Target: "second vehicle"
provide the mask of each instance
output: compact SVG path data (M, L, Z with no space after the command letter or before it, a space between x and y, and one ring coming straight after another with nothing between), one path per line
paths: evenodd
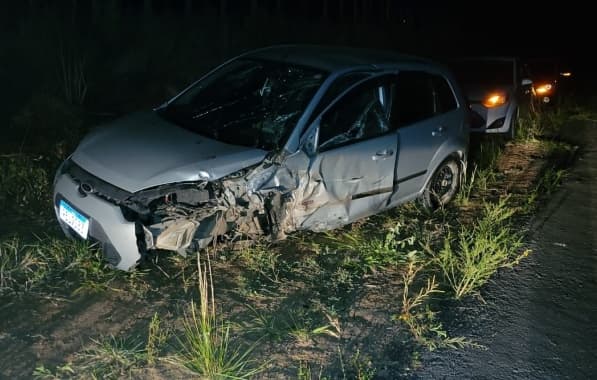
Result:
M521 78L518 58L513 57L471 57L451 60L449 64L462 86L471 107L473 119L471 128L471 132L486 133L495 133L502 134L511 139L515 137L516 133L518 117L521 107L527 106L530 98L531 81L527 78Z

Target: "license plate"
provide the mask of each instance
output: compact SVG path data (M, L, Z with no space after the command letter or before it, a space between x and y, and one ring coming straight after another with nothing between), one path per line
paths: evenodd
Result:
M89 219L77 211L64 200L60 200L59 205L59 215L60 219L66 223L70 227L79 235L84 239L87 239L89 227Z

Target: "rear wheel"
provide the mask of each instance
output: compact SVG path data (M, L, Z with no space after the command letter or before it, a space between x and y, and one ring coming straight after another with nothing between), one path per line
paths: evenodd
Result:
M443 206L450 202L455 196L458 190L460 178L460 167L457 161L453 158L449 158L442 163L436 170L429 181L424 191L422 200L425 207L432 210Z

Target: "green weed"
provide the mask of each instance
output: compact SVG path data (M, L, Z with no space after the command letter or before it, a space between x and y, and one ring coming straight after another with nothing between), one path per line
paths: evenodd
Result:
M455 297L459 299L482 287L490 277L498 268L510 265L521 256L525 256L530 252L526 251L519 255L518 252L522 245L522 233L511 227L510 219L517 210L507 204L509 197L504 197L497 203L486 203L479 219L470 226L462 226L455 237L451 232L445 239L443 247L438 254L433 253L435 263L440 267L446 280L454 292Z
M349 360L351 376L350 378L353 378L357 380L370 380L374 378L376 371L373 365L371 358L362 354L358 348L356 352ZM346 379L346 372L344 372L344 376Z
M134 371L139 370L146 364L146 353L141 342L129 339L123 339L112 337L91 340L91 345L85 348L80 352L75 354L73 361L63 365L58 366L53 370L44 365L40 365L36 367L32 375L34 378L48 380L69 378L80 379L110 379L131 378Z
M459 192L457 193L456 200L459 204L464 205L468 204L473 193L478 166L474 163L469 173L464 177L462 183L461 181Z
M145 363L146 357L142 342L133 340L111 337L107 339L92 340L92 345L77 355L75 370L83 379L87 373L91 378L121 378L125 376L130 377L133 370L141 368Z
M362 380L370 380L374 378L376 373L376 370L371 359L368 355L363 355L359 349L345 362L344 355L340 347L338 347L338 360L340 368L341 376L330 377L330 376L324 374L324 368L323 364L318 364L318 372L313 371L313 365L305 361L299 362L297 374L297 379L302 380L328 380L334 378L345 380L349 379Z
M550 196L562 183L565 179L569 172L565 169L557 169L554 167L550 167L545 170L542 176L538 182L536 186L536 191L543 195Z
M150 322L148 329L148 335L147 342L145 347L147 363L150 365L153 365L159 356L162 349L168 338L169 334L167 330L165 330L159 317L157 313L155 313Z
M257 244L253 246L245 248L240 251L239 255L246 267L246 268L273 283L279 283L280 268L281 264L279 261L279 254L272 247L261 244Z
M529 113L524 116L519 117L518 122L518 128L516 131L516 141L523 142L534 141L544 134L544 130L540 115L537 113Z
M278 342L284 340L288 334L287 325L283 318L274 313L268 313L262 312L249 306L252 316L251 320L243 325L243 331L250 334L255 334L261 339Z
M288 335L293 338L299 343L304 344L311 342L314 337L320 335L327 335L335 338L339 338L341 333L338 322L325 324L318 324L313 317L313 316L300 310L296 310L288 314L288 321L285 322L288 330Z
M61 366L57 366L54 370L48 368L43 364L36 367L33 372L31 376L35 379L44 380L57 380L67 378L73 378L75 374L75 370L73 369L71 364L66 364Z
M381 236L373 234L365 229L358 229L348 232L338 234L330 233L325 233L325 247L334 251L342 251L356 253L356 260L349 260L345 261L344 266L360 272L373 272L382 268L399 264L405 262L407 255L417 251L415 244L416 238L414 235L404 236L401 232L403 225L399 222L392 227L388 229L385 234Z
M328 322L322 322L321 316L310 313L298 308L289 311L284 313L266 313L250 308L253 318L247 323L243 323L243 331L250 334L255 334L261 339L265 338L272 341L282 341L290 337L303 345L309 342L316 336L321 335L327 335L335 338L339 338L341 333L340 325L337 317L331 313L323 312Z
M319 364L319 371L316 373L312 372L311 367L308 362L302 361L299 364L297 372L297 380L328 380L329 378L323 375L323 366Z
M537 203L539 200L552 195L565 179L568 174L568 170L564 169L556 169L554 166L546 169L541 177L537 182L534 188L527 194L523 208L528 213L532 212L537 207Z
M450 347L448 348L479 347L478 345L463 337L450 337L445 330L437 317L437 312L431 310L428 303L430 299L433 295L442 293L434 276L427 278L426 284L416 292L411 294L411 288L419 273L426 266L415 256L411 256L406 270L403 276L403 281L404 285L402 298L401 311L400 315L396 315L392 318L405 324L416 342L431 351L440 348Z

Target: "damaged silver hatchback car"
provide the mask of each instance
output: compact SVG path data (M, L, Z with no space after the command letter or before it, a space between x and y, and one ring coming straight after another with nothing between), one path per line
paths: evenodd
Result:
M466 102L448 70L428 60L389 52L310 46L276 46L249 52L226 62L158 108L124 117L96 130L84 139L75 151L59 168L54 185L54 206L60 225L68 236L99 241L106 258L113 266L125 270L133 269L148 250L159 249L183 252L203 248L214 240L265 237L273 240L282 239L287 233L298 230L320 231L335 228L417 198L422 198L429 207L444 204L455 195L466 160L469 132Z

